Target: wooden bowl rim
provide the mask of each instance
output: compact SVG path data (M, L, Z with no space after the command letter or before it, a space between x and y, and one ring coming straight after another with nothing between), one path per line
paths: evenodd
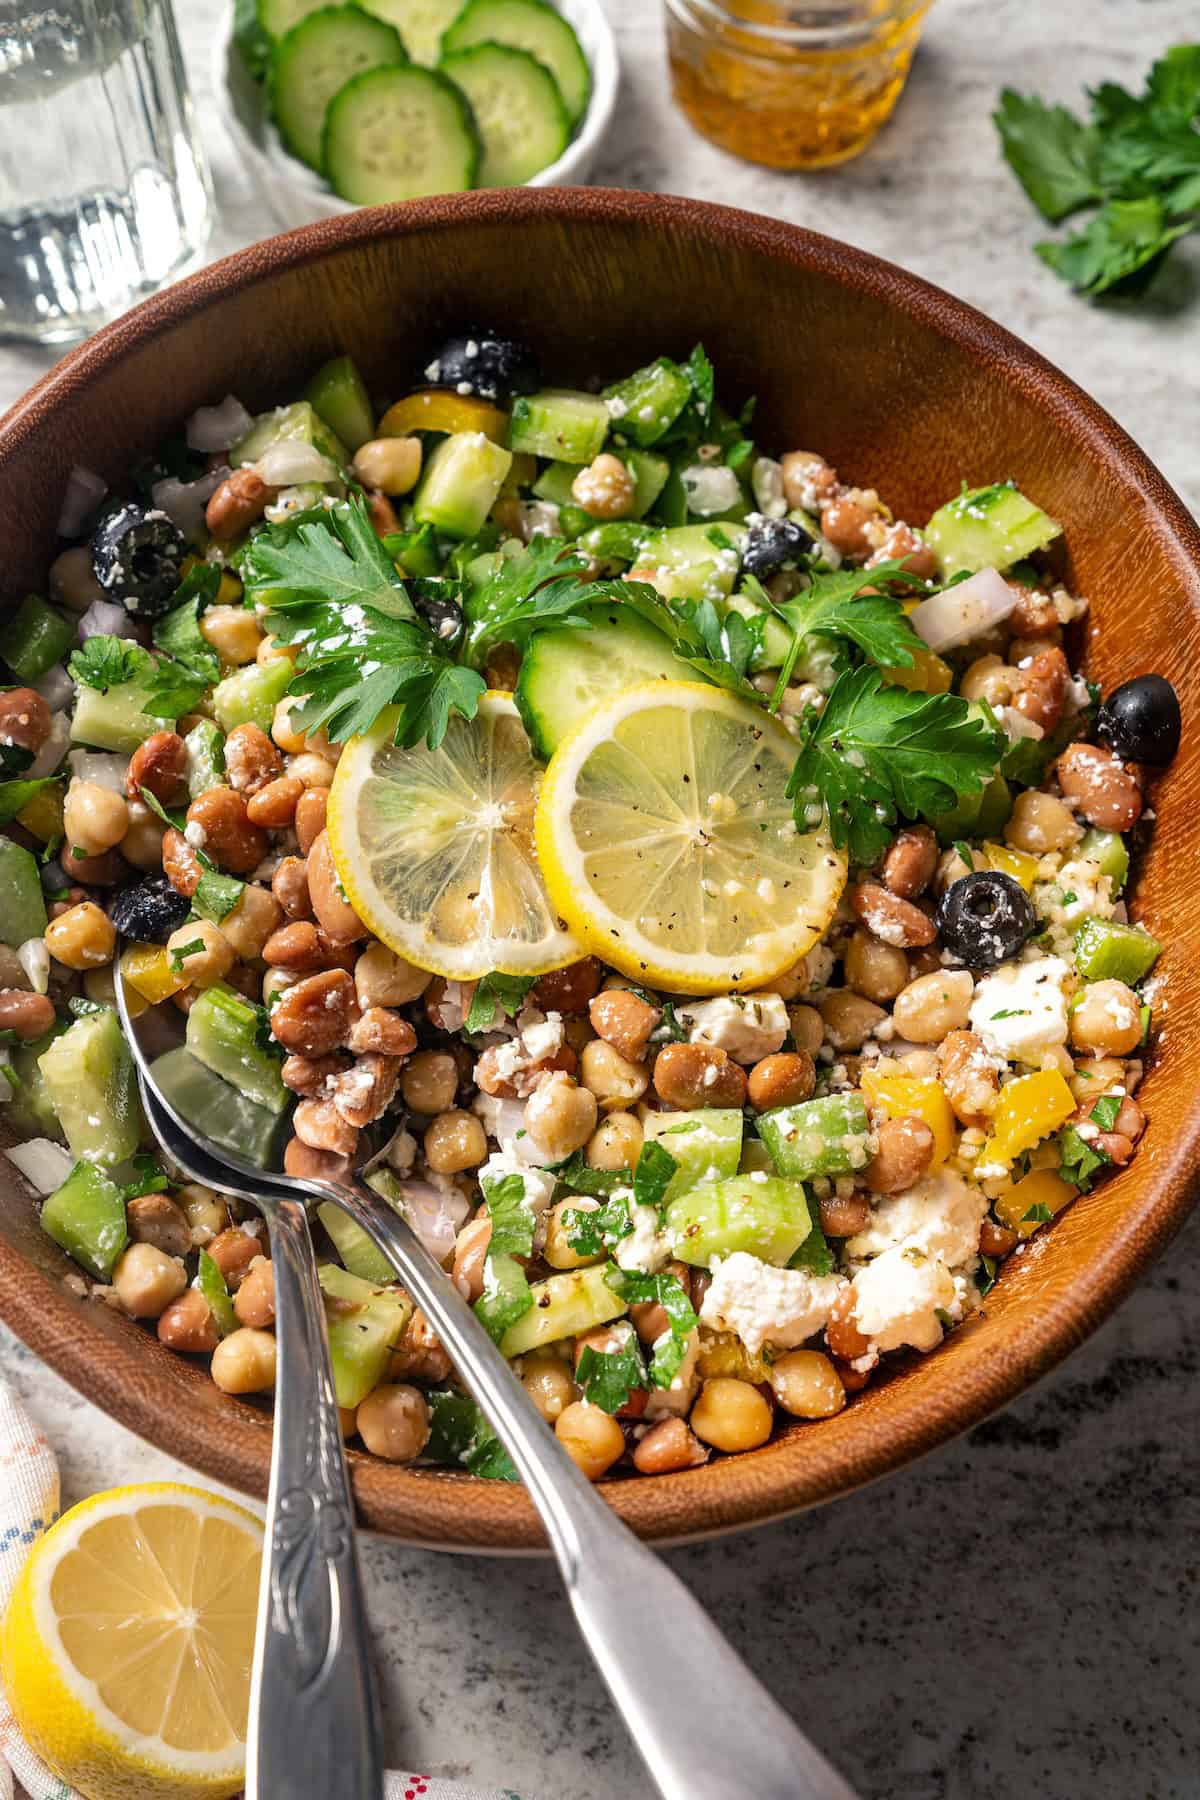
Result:
M786 222L707 202L620 190L563 188L482 191L360 211L315 223L240 250L149 299L67 355L0 419L0 468L19 454L28 432L99 370L111 371L155 333L183 322L233 292L377 239L447 232L476 224L513 225L547 213L562 223L620 223L722 241L872 296L953 342L979 363L1000 364L1006 381L1036 395L1041 406L1078 446L1115 471L1200 605L1200 530L1182 502L1128 434L1069 378L1012 334L966 303L886 260ZM1120 1228L1081 1266L1061 1304L1041 1311L1026 1325L1019 1357L1003 1357L959 1383L943 1383L850 1442L821 1431L795 1431L757 1452L679 1474L605 1484L604 1494L633 1529L656 1542L679 1542L761 1524L847 1493L894 1470L981 1422L1053 1368L1114 1309L1184 1221L1196 1199L1200 1160L1200 1093L1185 1123L1123 1212ZM266 1495L270 1448L269 1417L231 1401L226 1432L215 1442L211 1416L167 1407L145 1343L136 1333L92 1362L85 1309L5 1241L0 1241L0 1318L59 1374L129 1429L191 1466L250 1495ZM408 1470L350 1452L355 1495L365 1524L410 1542L459 1551L512 1552L545 1550L545 1537L524 1489L449 1472Z

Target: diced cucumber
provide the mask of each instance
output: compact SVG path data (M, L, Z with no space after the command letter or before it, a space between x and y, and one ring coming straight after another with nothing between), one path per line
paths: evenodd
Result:
M640 519L650 512L666 484L671 467L667 459L647 451L634 449L621 449L616 452L633 475L635 486L633 517Z
M711 526L694 524L670 528L657 533L644 544L639 555L639 567L647 570L654 585L666 599L712 600L719 607L731 594L739 572L740 558L736 549L723 549L710 538ZM726 528L726 534L735 545L744 534L739 527Z
M318 1216L342 1263L350 1273L365 1281L385 1285L396 1278L391 1265L367 1234L352 1218L333 1202L323 1202L317 1208Z
M152 1066L154 1079L173 1109L203 1136L259 1168L277 1168L281 1160L283 1144L289 1134L287 1118L255 1104L197 1060L187 1048L182 1046L159 1057Z
M667 637L626 607L595 605L580 609L592 622L590 628L550 628L533 636L523 656L514 697L535 752L548 759L566 734L593 708L625 689L657 679L698 682L704 677L674 653Z
M0 836L0 940L14 949L31 939L43 937L47 924L47 915L37 861L33 853L4 836Z
M594 526L580 538L580 548L599 561L631 564L636 561L642 548L653 532L653 528L631 520L622 520Z
M396 29L354 5L329 5L309 14L289 30L273 51L268 79L271 108L286 148L313 168L321 168L322 137L328 103L351 78L365 70L406 63L406 53Z
M317 414L352 455L374 435L374 414L363 378L351 356L343 355L325 362L311 379L305 391L305 396Z
M1162 944L1142 928L1093 917L1083 921L1074 935L1075 962L1080 973L1088 982L1114 978L1132 987L1150 972L1162 951Z
M259 415L251 431L230 451L229 462L235 468L258 460L267 449L284 442L300 442L310 444L340 468L344 468L349 460L346 448L334 432L320 417L309 400L301 400Z
M227 734L240 724L253 723L269 734L276 705L283 696L294 673L290 659L281 656L263 664L254 663L238 669L216 685L211 694L212 710L222 730Z
M477 179L480 187L520 186L562 156L571 136L571 121L554 80L544 65L523 50L495 43L482 42L442 57L441 70L463 90L471 106L482 141L483 154Z
M780 668L790 652L793 632L785 622L746 594L735 593L730 596L723 609L724 613L734 613L761 627L761 646L751 655L750 672ZM798 663L792 679L800 680L806 678ZM809 642L816 642L816 638L810 638Z
M65 1021L58 1021L47 1036L31 1044L14 1046L11 1052L12 1070L18 1082L15 1094L4 1110L4 1120L19 1141L24 1137L43 1136L63 1144L65 1138L39 1065L39 1059L54 1038L70 1029Z
M603 399L617 403L610 411L615 432L636 445L644 447L654 444L667 432L683 410L691 396L691 385L685 372L670 359L663 357L603 390Z
M810 1233L811 1221L803 1182L779 1177L750 1174L696 1186L668 1206L664 1224L676 1255L690 1265L708 1267L714 1258L744 1251L774 1266L785 1266Z
M144 685L136 680L115 684L102 694L98 689L84 685L78 686L70 733L72 742L130 756L149 736L163 729L167 722L144 711L143 706L147 697Z
M578 122L587 107L591 85L590 69L573 28L547 0L468 0L442 38L442 57L483 41L512 47L528 52L549 70L560 92L571 122Z
M567 389L545 389L533 394L517 396L513 402L509 440L513 452L523 452L579 465L590 463L602 449L611 422L608 408L603 400L594 395Z
M256 1104L275 1114L283 1111L291 1097L280 1076L280 1060L258 1042L261 1010L221 982L202 991L187 1014L186 1046L198 1060Z
M1111 879L1114 894L1119 894L1124 888L1128 875L1130 859L1128 848L1120 834L1093 827L1088 830L1073 854L1079 858L1095 862L1102 873Z
M771 1110L759 1116L758 1129L781 1175L805 1179L849 1173L864 1166L869 1161L869 1123L862 1095L854 1090Z
M187 755L187 784L190 799L194 799L214 787L225 785L224 737L218 726L211 720L201 718L183 738Z
M94 1163L82 1160L76 1162L65 1182L45 1200L40 1213L43 1230L98 1281L107 1282L127 1242L125 1202L120 1188Z
M990 838L999 836L1012 810L1012 793L1006 780L997 773L979 794L964 796L955 806L933 818L932 822L940 842L945 846L964 838Z
M22 601L10 618L0 626L0 656L24 684L35 681L55 665L78 640L78 624L50 606L38 596L31 594Z
M384 546L405 575L411 578L434 577L440 572L441 561L434 527L421 524L411 529L388 534Z
M443 34L461 10L462 0L372 0L371 10L378 16L385 19L399 30L409 56L413 61L426 66L436 65L440 57Z
M480 530L497 497L512 460L511 453L478 431L451 435L439 444L427 461L413 505L414 519L458 538L471 538Z
M339 1406L353 1409L384 1379L390 1357L412 1313L413 1303L401 1289L367 1282L330 1263L319 1268L320 1285L327 1296L342 1304L327 1314L327 1332L333 1376Z
M712 1183L738 1174L741 1158L743 1134L743 1113L738 1109L699 1108L684 1115L668 1112L648 1113L644 1125L645 1142L660 1142L679 1165L663 1195L664 1204L672 1202L702 1183Z
M437 71L411 66L370 69L348 81L331 102L326 115L322 152L325 174L340 197L361 204L395 202L431 194L464 191L476 184L481 154L478 132L467 101L455 85Z
M944 576L991 567L1004 571L1061 535L1061 526L1020 492L1011 481L964 492L938 510L929 521L923 536L938 558Z
M627 1309L626 1302L609 1288L605 1279L606 1263L558 1274L530 1285L534 1304L504 1335L499 1346L506 1357L518 1356L548 1343L585 1332L624 1314Z
M533 484L532 491L535 497L561 507L575 504L572 486L583 465L559 461L550 463Z
M214 1258L206 1250L200 1249L196 1285L207 1303L218 1335L224 1338L237 1328L237 1318L226 1280Z
M109 1009L78 1019L45 1050L38 1061L47 1094L57 1114L68 1145L75 1156L105 1168L113 1168L134 1154L140 1138L140 1116L132 1058L115 1011Z

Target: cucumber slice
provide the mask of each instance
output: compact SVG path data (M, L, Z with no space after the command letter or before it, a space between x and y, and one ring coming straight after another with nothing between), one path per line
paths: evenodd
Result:
M92 1163L82 1160L77 1162L63 1184L45 1200L41 1212L42 1229L97 1280L107 1282L127 1240L125 1203L120 1188Z
M707 1267L713 1259L743 1251L775 1266L785 1266L812 1230L804 1183L773 1175L761 1179L752 1174L695 1186L666 1209L666 1229L677 1257L693 1266Z
M30 1137L47 1137L59 1143L66 1141L40 1069L39 1059L54 1038L63 1034L69 1027L65 1021L57 1021L49 1034L32 1044L14 1046L11 1051L12 1067L19 1083L15 1094L5 1108L4 1121L11 1129L15 1142Z
M479 136L469 106L456 86L437 71L408 66L372 69L355 76L334 96L326 115L321 159L328 179L340 197L361 204L387 203L433 194L465 191L476 183L481 153Z
M441 45L443 58L477 43L488 42L513 47L531 54L549 70L560 92L571 122L576 123L585 111L591 90L591 72L574 30L548 0L469 0L446 32Z
M401 1288L373 1284L331 1264L319 1268L320 1284L326 1295L341 1303L337 1311L327 1314L327 1332L333 1376L339 1407L354 1408L383 1380L392 1351L401 1336L414 1307Z
M480 530L498 495L512 462L511 453L479 432L465 432L446 438L428 459L413 505L413 520L459 538L471 538Z
M572 489L573 480L580 473L581 465L565 462L556 461L550 463L534 483L532 491L535 497L561 507L575 505Z
M279 41L304 18L324 5L327 0L257 0L256 6L258 23L272 40Z
M374 437L374 414L362 375L351 357L340 356L325 363L310 380L305 396L319 417L337 436L352 456L363 443Z
M748 621L761 625L761 646L752 654L749 667L752 674L767 669L780 669L790 653L793 634L792 629L782 620L748 595L738 593L731 596L723 609L723 613L735 613ZM822 641L814 637L813 642Z
M220 982L205 990L196 1000L187 1016L186 1046L198 1060L256 1104L275 1114L284 1111L291 1097L280 1076L280 1060L257 1042L261 1010Z
M63 658L67 651L78 642L78 623L57 611L36 595L31 594L24 599L11 617L0 628L0 655L22 683L34 682Z
M861 1093L852 1092L824 1097L769 1111L760 1115L757 1129L781 1175L804 1179L848 1173L864 1166L869 1159L869 1122Z
M283 1145L289 1133L287 1118L257 1105L202 1064L188 1049L182 1046L159 1057L153 1065L154 1079L173 1108L201 1133L248 1162L262 1168L279 1168Z
M408 60L396 29L355 6L328 6L311 13L290 30L274 50L267 83L271 108L286 148L314 168L321 168L322 137L327 108L334 95L354 76L368 69L403 64Z
M582 1333L624 1314L627 1309L626 1303L607 1284L605 1277L608 1264L597 1265L556 1275L530 1285L534 1304L504 1335L499 1345L504 1355L511 1358L552 1342Z
M700 1108L683 1115L668 1112L648 1114L644 1124L645 1142L658 1141L675 1159L678 1165L662 1198L663 1204L669 1204L699 1185L734 1176L738 1173L742 1154L743 1114L739 1109Z
M38 1061L49 1100L54 1107L71 1151L76 1157L109 1169L131 1157L139 1143L140 1117L132 1059L116 1013L109 1008L78 1020L51 1044Z
M409 56L414 62L427 66L435 66L439 61L443 35L461 10L462 0L373 0L370 9L377 17L385 19L399 31Z
M663 357L602 391L604 399L616 403L613 412L618 432L638 446L650 446L664 435L683 410L691 396L691 384L683 370L670 359Z
M939 509L931 518L925 532L926 542L936 551L944 576L991 567L1004 571L1061 535L1062 526L1024 496L1011 481L965 492Z
M608 408L602 399L590 394L564 389L547 389L531 395L519 396L514 401L510 425L510 444L514 452L525 452L574 464L590 463L602 448L611 422Z
M280 657L263 664L251 664L239 669L217 684L211 695L212 709L222 730L227 733L240 724L253 723L269 734L276 705L283 696L295 672L288 657Z
M570 140L571 122L553 78L540 62L523 50L492 43L481 43L443 58L440 68L462 89L471 105L482 140L483 154L478 176L480 188L519 186L560 157Z
M979 794L965 796L952 808L936 816L932 821L940 843L948 847L959 838L992 838L1000 834L1012 810L1012 793L1005 778L997 773Z
M674 654L667 637L626 608L597 605L580 609L593 622L590 628L556 628L535 634L523 655L514 697L536 754L548 759L568 732L589 712L624 689L655 680L702 682L703 676Z
M43 937L47 924L47 915L38 867L34 854L8 837L0 836L0 940L15 949L30 939Z
M1102 873L1111 879L1114 893L1118 894L1123 890L1128 876L1130 861L1129 850L1120 834L1093 827L1088 830L1075 851L1076 857L1097 863Z

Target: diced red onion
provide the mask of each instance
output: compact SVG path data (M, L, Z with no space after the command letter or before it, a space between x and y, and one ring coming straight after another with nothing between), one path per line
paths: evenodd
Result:
M166 478L154 484L151 490L152 504L164 513L187 537L195 537L203 525L205 509L213 494L231 472L223 465L188 483L181 482L174 478Z
M129 632L130 617L121 605L108 601L93 601L79 619L79 636L82 643L96 635L128 636Z
M89 469L76 465L69 472L56 528L58 535L65 538L75 538L80 536L85 523L108 491L106 482L98 475Z
M982 569L967 579L920 603L909 616L909 622L928 647L935 652L959 646L981 636L1010 615L1016 605L1016 595L998 570Z
M25 779L39 779L54 774L65 756L70 742L70 727L66 712L57 712L52 715L50 732L31 764L24 773Z
M453 1251L456 1236L470 1211L470 1202L456 1189L442 1191L425 1182L406 1180L401 1183L405 1216L424 1245L440 1263Z
M38 1194L44 1196L51 1194L65 1181L73 1165L73 1160L69 1152L60 1145L45 1138L34 1138L26 1142L6 1148L4 1153Z
M76 779L98 785L110 791L124 794L126 777L129 766L129 758L117 754L78 749L70 752L67 761L73 775Z
M232 447L248 435L253 425L253 418L234 395L228 394L218 406L198 408L186 422L186 440L189 448L204 453L220 452Z
M31 684L42 697L53 712L61 711L69 705L75 690L75 684L63 664L55 664Z
M269 486L279 488L309 482L325 483L335 480L338 472L333 463L310 444L295 440L283 440L269 447L254 466L264 482Z

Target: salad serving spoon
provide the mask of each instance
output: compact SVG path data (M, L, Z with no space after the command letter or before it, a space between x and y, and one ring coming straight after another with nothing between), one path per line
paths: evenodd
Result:
M340 1493L348 1495L340 1433L314 1458L314 1445L285 1441L303 1425L296 1388L331 1378L321 1325L291 1330L286 1319L290 1297L294 1319L320 1292L304 1212L304 1198L335 1203L364 1230L394 1268L504 1445L539 1512L582 1634L663 1800L856 1800L853 1791L744 1664L682 1581L635 1536L560 1447L500 1351L459 1291L407 1221L353 1171L341 1180L298 1178L259 1168L197 1130L154 1079L148 1013L132 1018L119 974L117 999L138 1072L149 1122L169 1158L200 1181L254 1203L271 1222L286 1214L288 1267L276 1269L278 1365L266 1566L250 1719L248 1800L336 1791L310 1782L312 1763L298 1762L268 1783L262 1775L267 1755L289 1756L292 1744L275 1745L277 1732L290 1733L299 1706L271 1674L271 1658L295 1662L298 1648L328 1634L326 1625L308 1627L301 1614L308 1604L327 1606L330 1589L308 1565L314 1557L353 1564ZM301 1535L281 1498L296 1475L296 1458L304 1461L312 1504ZM340 1465L342 1486L327 1507L310 1483L327 1461ZM341 1761L338 1794L365 1800L372 1790L347 1778L354 1762ZM327 1613L330 1662L337 1657L340 1621ZM289 1290L301 1243L307 1266ZM367 1694L363 1691L361 1736L369 1741Z

